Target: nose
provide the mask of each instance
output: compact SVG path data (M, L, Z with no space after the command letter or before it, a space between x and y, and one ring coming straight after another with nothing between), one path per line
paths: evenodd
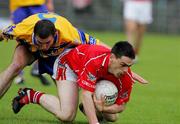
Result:
M41 46L41 50L48 50L49 46L45 44Z

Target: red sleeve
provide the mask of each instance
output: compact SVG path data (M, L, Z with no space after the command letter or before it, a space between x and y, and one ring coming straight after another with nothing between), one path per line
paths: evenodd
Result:
M123 94L124 96L123 97L125 98L120 98L123 96L118 96L118 97L115 103L119 105L124 104L122 103L127 103L129 100L132 89L131 87L127 92Z

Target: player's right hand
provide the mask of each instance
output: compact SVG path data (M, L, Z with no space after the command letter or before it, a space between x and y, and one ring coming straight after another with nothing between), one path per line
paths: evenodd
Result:
M96 97L94 93L93 96L93 98L94 104L96 108L99 112L103 112L103 109L105 105L105 98L102 94L101 97L101 99L99 101Z
M4 39L4 37L2 33L0 33L0 41L3 41Z

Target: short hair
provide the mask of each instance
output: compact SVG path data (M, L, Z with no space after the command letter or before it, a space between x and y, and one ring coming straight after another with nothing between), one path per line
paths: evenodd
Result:
M116 43L113 47L111 51L111 53L113 53L117 58L121 58L123 56L130 57L128 58L135 59L135 53L133 48L131 44L126 41L120 41Z
M50 36L51 35L53 35L54 37L56 30L55 25L49 20L39 20L35 25L34 30L34 34L35 36L39 36L40 38L44 39Z

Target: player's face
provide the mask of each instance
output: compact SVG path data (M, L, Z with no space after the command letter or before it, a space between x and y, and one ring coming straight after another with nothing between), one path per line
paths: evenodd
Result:
M38 36L36 36L37 49L38 48L40 50L47 51L52 45L54 41L54 36L50 35L50 36L44 39L43 39Z
M129 67L133 64L133 59L129 58L130 57L123 56L120 58L116 58L114 54L112 54L110 58L110 62L108 66L108 71L114 75L115 77L119 77L127 72Z

